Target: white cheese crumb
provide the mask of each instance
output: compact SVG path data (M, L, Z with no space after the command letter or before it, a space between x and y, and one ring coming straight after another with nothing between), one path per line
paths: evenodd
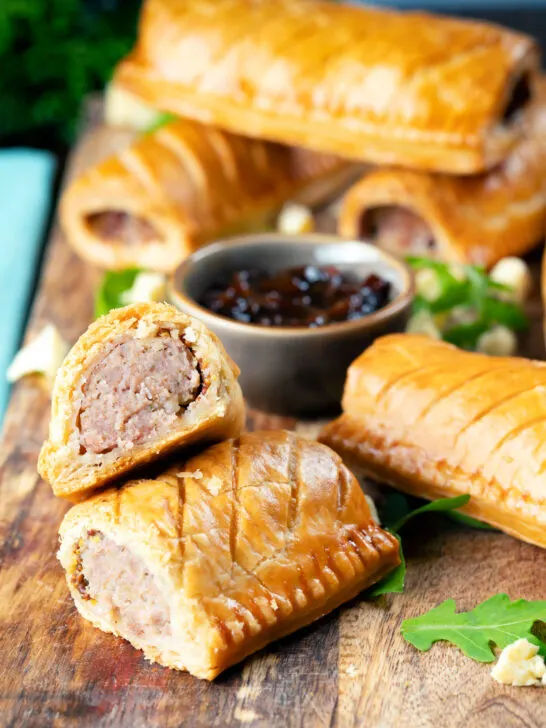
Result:
M367 502L370 512L370 514L372 518L376 523L380 525L381 523L378 514L376 506L373 500L370 496L366 495L365 494L365 498Z
M424 310L422 310L410 317L406 326L406 333L421 334L433 339L437 339L439 340L442 338L441 333L435 323L433 318L430 313Z
M516 353L517 349L517 338L513 331L503 326L499 325L492 328L480 336L477 343L477 351L493 356L510 356Z
M442 294L442 287L438 276L435 270L428 268L422 268L424 269L417 270L414 276L416 293L426 300L429 301L434 301Z
M351 663L352 664L349 664L346 670L346 674L350 677L355 677L358 673L358 671L355 665Z
M160 274L149 272L142 272L137 275L131 288L125 291L121 295L121 302L126 305L143 302L156 301L162 301L166 299L166 277Z
M307 232L312 232L314 229L314 221L312 213L309 208L303 205L292 203L287 203L282 209L277 220L277 228L279 232L286 234L301 234Z
M116 83L112 83L107 86L106 92L104 114L104 119L107 125L114 126L128 127L137 131L144 131L153 125L161 116L160 112L141 101L138 97L115 84Z
M39 373L44 375L52 382L70 347L61 336L56 327L48 323L37 336L17 353L7 371L7 380L13 382L31 373Z
M503 649L491 672L492 677L498 682L506 685L519 686L528 686L546 684L546 665L543 658L537 654L539 648L525 639L520 639Z
M530 270L528 266L521 258L515 257L502 258L490 271L490 279L497 283L507 286L512 290L508 293L508 297L518 302L522 302L528 297L532 284L532 280Z

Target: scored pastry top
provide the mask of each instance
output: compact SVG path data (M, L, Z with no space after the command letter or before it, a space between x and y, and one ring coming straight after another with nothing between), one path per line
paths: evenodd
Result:
M69 585L81 613L100 627L126 637L152 659L209 679L262 645L320 617L399 564L397 541L374 521L357 480L329 448L284 431L242 434L238 439L222 442L152 480L135 481L118 490L110 490L72 508L61 526L61 560L67 571ZM97 591L96 567L81 549L97 550L89 541L103 537L127 550L131 558L142 559L160 594L162 621L168 621L169 641L164 643L166 629L136 633L124 621L124 608L111 613L100 608L108 595ZM134 585L128 599L136 603L141 599L140 585Z
M118 67L118 82L160 107L244 133L290 143L305 143L303 133L307 133L308 145L376 162L414 162L417 167L465 172L479 171L504 157L514 140L512 122L529 98L538 59L535 43L530 37L485 23L432 16L424 13L406 13L320 1L266 0L148 0L143 10L136 50ZM435 157L441 148L479 149L485 156L480 160ZM368 135L375 145L362 147L362 139Z

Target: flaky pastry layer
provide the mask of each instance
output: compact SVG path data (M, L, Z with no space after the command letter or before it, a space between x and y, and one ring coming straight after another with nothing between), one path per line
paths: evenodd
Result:
M39 473L51 484L56 495L79 501L93 490L176 449L198 442L209 442L239 434L244 424L244 402L237 379L239 370L226 353L222 344L203 324L169 305L160 303L142 303L115 310L94 322L73 346L57 374L52 395L52 409L48 437L41 450L38 466ZM187 351L201 382L188 396L191 401L177 411L177 402L166 399L163 417L158 411L154 383L168 365L167 359L178 346L181 353ZM108 358L124 347L131 346L133 341L140 350L135 358L126 361L112 372L106 369L100 374L100 367L108 364ZM114 421L123 445L105 447L101 451L101 417L110 417L105 423ZM90 410L98 421L93 431L94 439L99 441L94 451L83 436L84 421ZM124 433L136 418L145 433L149 430L149 436L138 437L138 429L133 443ZM145 371L139 369L148 348L155 359ZM128 401L126 414L121 410L128 391L135 399ZM154 421L154 426L146 425L146 415ZM170 349L162 349L163 336ZM93 400L87 390L93 385ZM162 429L162 420L172 422ZM115 411L106 413L106 406Z
M496 358L465 352L445 343L414 335L400 334L380 338L349 367L343 401L343 415L323 429L320 440L333 448L352 464L377 479L416 496L432 499L467 493L472 497L463 511L523 540L546 548L546 449L546 363L516 358Z
M139 136L132 144L86 171L69 186L62 197L60 208L61 223L69 243L82 258L96 265L110 269L121 269L134 266L169 272L198 247L222 236L264 227L285 201L295 199L312 204L325 201L355 178L358 167L334 156L245 138L194 122L180 119L161 126L155 131Z
M311 0L147 0L142 13L137 46L117 70L116 81L153 106L246 135L308 147L374 163L393 164L453 173L476 173L502 161L518 137L518 110L526 104L538 62L536 46L529 37L481 22Z
M506 160L489 172L474 176L458 176L430 173L398 168L383 168L370 172L351 188L344 198L339 217L338 230L343 237L374 239L381 245L381 229L374 225L374 216L378 211L409 212L421 220L429 230L428 249L424 249L418 230L413 240L417 247L412 247L412 229L396 230L403 245L392 251L401 254L425 254L449 262L479 264L490 267L503 257L523 255L543 241L546 224L546 81L542 77L537 85L537 98L525 117L525 137L514 149ZM392 240L384 238L387 247Z
M208 680L262 646L319 618L379 579L399 563L397 540L374 522L358 482L335 453L324 446L283 431L250 433L214 446L151 481L134 481L117 490L110 490L74 507L62 521L59 557L67 573L67 582L79 612L101 629L127 638L150 659ZM89 548L101 551L101 569L105 571L105 546L92 543L97 539L124 550L126 562L138 571L135 559L143 563L147 592L141 582L129 582L122 595L106 581L98 577L84 551ZM155 618L149 619L150 610L155 608ZM119 581L127 580L122 570ZM141 620L136 616L141 607Z

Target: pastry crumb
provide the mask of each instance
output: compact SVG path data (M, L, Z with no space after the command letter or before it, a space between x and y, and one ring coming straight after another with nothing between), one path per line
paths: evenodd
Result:
M190 327L187 327L184 332L185 340L190 343L196 343L198 338L198 336L197 332L194 328Z
M185 477L196 479L198 480L203 478L203 473L199 470L195 470L197 471L181 471L176 473L176 476L180 478L187 478Z

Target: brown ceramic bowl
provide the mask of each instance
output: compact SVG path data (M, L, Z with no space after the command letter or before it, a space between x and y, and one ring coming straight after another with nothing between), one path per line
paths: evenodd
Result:
M228 352L241 369L241 383L246 400L251 407L278 414L316 414L338 409L348 366L375 338L387 333L403 330L413 296L413 280L409 268L397 258L365 242L344 240L332 235L289 236L271 233L233 238L204 247L189 257L178 267L170 281L170 296L173 303L183 311L198 318L222 340ZM392 300L386 307L361 319L314 328L272 327L241 323L213 313L196 302L215 281L239 269L258 268L269 272L307 264L333 265L364 278L372 272L392 282L393 293Z

